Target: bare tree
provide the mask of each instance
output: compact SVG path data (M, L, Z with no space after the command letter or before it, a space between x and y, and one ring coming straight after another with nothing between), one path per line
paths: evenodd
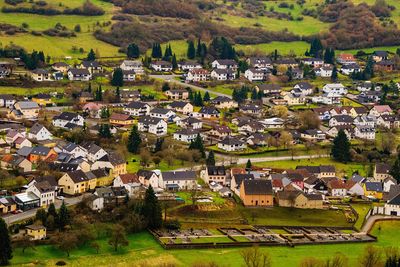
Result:
M253 246L255 247L248 248L241 251L240 253L247 267L270 267L272 266L271 259L270 255L266 252L261 252L261 251L258 246Z
M370 245L365 248L363 255L360 256L359 263L360 267L377 267L382 265L382 255L381 251L377 248L373 246Z

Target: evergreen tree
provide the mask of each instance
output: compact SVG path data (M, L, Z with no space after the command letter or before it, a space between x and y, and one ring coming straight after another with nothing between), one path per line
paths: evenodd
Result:
M253 88L251 95L251 99L253 100L257 100L258 98L258 90L257 92L256 88Z
M235 49L233 47L226 38L222 37L215 37L210 44L209 51L211 55L215 58L224 59L235 59L237 58Z
M334 66L332 72L331 80L332 82L336 82L338 78L338 72L336 66Z
M203 97L203 101L206 102L210 101L211 97L210 99L210 95L208 91L206 91Z
M94 49L91 49L87 56L87 60L89 61L93 61L96 60L96 55L94 51L92 50Z
M47 213L48 216L54 216L52 217L57 218L58 215L54 204L55 203L51 203L48 208Z
M170 61L172 56L172 49L170 45L170 44L166 46L163 58L163 60L168 61Z
M334 159L340 162L342 162L346 163L350 161L351 161L351 156L350 151L351 145L344 131L341 129L336 136L333 141L333 144L331 153Z
M9 261L12 257L12 249L10 236L7 227L6 223L3 218L0 218L0 265L8 265Z
M206 162L207 166L215 166L215 161L216 163L215 158L214 152L215 151L211 150L208 155Z
M252 164L250 159L249 158L246 164L246 170L250 171L252 167Z
M118 87L117 86L115 92L116 100L117 102L121 102L120 88Z
M278 50L276 49L275 48L273 56L275 62L276 60L277 62L278 56Z
M89 82L87 90L87 92L91 93L92 91L92 89L91 82Z
M66 225L68 225L70 222L70 215L67 207L64 202L63 202L60 208L57 223L58 223L58 227L60 231L63 231Z
M130 58L139 58L140 54L140 52L139 48L136 44L132 43L133 44L129 44L127 48L127 57Z
M200 134L198 134L195 139L195 140L190 143L189 148L190 149L198 149L201 154L203 159L204 157L205 159L205 150L204 146L203 141Z
M130 133L127 146L129 152L136 154L138 153L140 149L141 139L140 134L138 131L137 125L133 125L133 126Z
M124 82L123 77L123 70L120 68L116 68L113 73L111 83L114 86L123 86Z
M390 173L393 177L394 178L399 182L400 182L400 153L399 153L395 162L392 167L390 171Z
M44 210L46 209L40 208L36 211L35 220L40 221L42 225L46 225L47 215L46 211Z
M164 138L158 138L156 141L154 151L154 153L161 151L162 151L162 146L164 142Z
M199 37L197 44L196 55L196 57L201 58L202 56L202 45Z
M322 44L319 38L314 38L311 43L309 52L310 56L318 58L322 58L323 48Z
M374 65L375 63L372 57L369 57L365 68L363 72L363 80L368 80L374 77Z
M194 101L194 95L192 90L187 91L189 92L188 98L191 103L195 102Z
M335 58L335 53L333 48L326 48L324 55L324 62L328 64L334 64Z
M178 66L176 56L174 53L171 60L173 70L179 69L178 68Z
M194 44L194 42L190 40L189 42L188 40L188 44L187 55L188 59L194 59L196 56L196 50Z
M112 138L112 135L109 124L100 124L99 129L99 136L102 138Z
M170 90L170 88L169 83L165 82L162 86L162 88L161 88L163 92L165 92L169 90Z
M152 52L151 56L154 58L158 58L158 59L162 58L162 54L161 45L158 43L153 43Z
M147 219L148 223L148 227L151 229L157 229L161 227L162 223L162 210L157 198L151 185L150 184L147 190L146 190L143 207L142 210L142 215Z

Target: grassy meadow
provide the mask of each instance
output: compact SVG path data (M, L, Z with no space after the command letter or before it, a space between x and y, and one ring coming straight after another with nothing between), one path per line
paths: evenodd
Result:
M203 262L209 262L213 261L221 266L243 266L244 263L240 255L241 248L211 249L183 250L164 250L156 242L150 234L145 232L137 234L129 235L129 246L115 253L107 243L107 240L99 240L100 250L98 255L93 248L86 247L82 247L71 252L71 256L67 258L64 253L49 245L36 247L36 250L28 250L23 254L20 248L14 251L14 256L11 262L13 266L54 266L58 260L65 260L68 266L77 266L81 267L86 266L159 266L162 264L174 264L177 266L189 266L194 263ZM298 246L293 248L283 247L260 247L261 250L267 252L271 255L273 266L284 266L293 267L298 266L302 259L309 257L314 257L320 259L325 259L333 256L337 253L341 253L349 258L349 266L356 266L358 262L359 257L363 252L366 246L371 244L361 243L359 244L348 244L326 245L312 246L314 245ZM387 222L379 222L372 231L372 234L378 237L378 241L375 245L381 248L398 245L398 238L400 234L400 221L389 221Z

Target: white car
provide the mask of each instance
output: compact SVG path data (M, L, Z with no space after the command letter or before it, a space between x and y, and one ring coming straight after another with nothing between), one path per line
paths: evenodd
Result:
M57 196L56 198L59 200L63 200L66 199L62 196Z

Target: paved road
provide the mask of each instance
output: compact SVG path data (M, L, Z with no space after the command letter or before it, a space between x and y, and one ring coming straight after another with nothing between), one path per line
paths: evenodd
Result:
M374 225L376 221L385 220L400 220L400 217L396 216L375 215L374 215L369 217L363 226L361 230L362 233L369 233Z
M158 79L161 79L168 82L180 85L185 87L189 87L195 90L203 91L204 92L208 92L218 96L222 96L231 97L231 95L226 94L213 91L214 90L209 90L205 88L191 84L185 83L174 79L175 77L179 77L181 75L150 75L150 77Z
M17 214L11 214L4 217L3 218L7 224L11 224L16 222L22 220L28 219L35 216L37 209L38 208L30 210L29 210L25 212ZM84 195L76 197L70 198L65 198L65 204L68 206L74 205L78 203L82 200L83 196ZM61 207L62 201L56 199L55 205L57 209Z

